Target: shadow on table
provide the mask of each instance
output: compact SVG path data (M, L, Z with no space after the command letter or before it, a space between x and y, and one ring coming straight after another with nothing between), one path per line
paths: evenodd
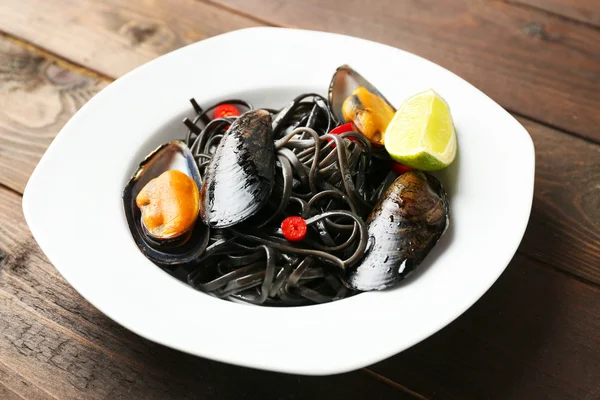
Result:
M392 386L382 382L363 371L356 371L345 374L321 377L300 376L270 372L234 366L193 356L147 341L127 331L123 340L134 342L137 349L132 351L128 349L124 355L131 366L120 366L127 369L125 374L136 378L118 379L107 398L114 399L189 399L239 399L282 400L336 398L345 399L367 399L392 398L402 400L412 400L412 397ZM243 340L243 329L240 329L240 340ZM321 340L333 340L333 335ZM290 346L294 345L294 338L290 338ZM285 349L274 349L273 351L285 352Z
M372 369L426 396L443 399L493 399L532 398L557 399L576 398L556 387L557 379L535 366L540 359L540 354L550 341L561 314L562 290L561 275L521 255L516 255L505 272L486 294L473 307L443 330L403 353L375 365ZM552 369L553 365L543 365L543 370Z

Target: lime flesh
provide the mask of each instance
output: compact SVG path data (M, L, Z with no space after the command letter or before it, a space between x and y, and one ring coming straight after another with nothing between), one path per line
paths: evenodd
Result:
M403 103L397 111L386 129L384 136L384 142L386 150L395 161L419 170L430 171L442 169L448 166L454 161L457 150L457 140L453 121L448 104L438 93L431 89L415 95Z

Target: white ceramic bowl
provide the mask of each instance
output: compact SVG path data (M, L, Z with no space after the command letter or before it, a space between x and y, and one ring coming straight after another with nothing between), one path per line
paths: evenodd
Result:
M32 233L51 262L74 287L97 308L128 329L148 339L196 355L233 364L283 372L317 375L338 373L360 368L394 355L433 334L463 313L487 291L510 261L522 238L531 208L534 177L534 147L526 130L509 114L479 90L443 68L407 52L373 42L334 34L273 28L252 28L214 37L167 54L128 73L90 100L65 126L48 149L28 182L23 201L25 216ZM335 68L346 62L361 73L397 105L414 93L433 87L451 106L459 140L459 155L451 167L438 174L451 199L451 227L416 273L394 290L371 292L323 305L289 308L272 308L245 305L224 301L192 289L156 267L136 247L126 223L121 200L122 188L140 160L157 145L185 134L182 117L194 115L187 99L195 97L202 106L229 97L245 98L260 107L280 107L301 92L313 91L325 94Z

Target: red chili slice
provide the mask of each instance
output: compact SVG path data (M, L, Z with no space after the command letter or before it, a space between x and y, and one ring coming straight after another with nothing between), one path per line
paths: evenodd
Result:
M407 172L411 171L415 170L414 169L410 167L394 161L392 161L391 164L391 169L398 174L401 175Z
M330 134L340 134L354 131L354 128L352 122L344 124L338 126L330 131ZM354 139L356 138L352 138L350 139Z
M328 133L332 134L336 134L337 135L342 134L347 132L351 132L355 131L355 129L352 123L347 123L342 125L341 125L333 129ZM358 140L354 137L351 136L347 137L349 140L353 141ZM328 142L332 142L332 139L328 138ZM333 148L336 148L335 144L333 144Z
M232 116L238 116L241 114L240 113L237 107L231 104L219 104L215 109L213 118L224 118Z
M306 236L307 230L307 225L304 219L298 216L291 216L284 219L281 225L281 229L284 237L287 241L295 242L303 240Z

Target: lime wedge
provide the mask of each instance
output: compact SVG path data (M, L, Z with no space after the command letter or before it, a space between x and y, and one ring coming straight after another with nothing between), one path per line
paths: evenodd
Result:
M392 120L389 124L384 134L384 142L386 150L395 161L419 170L430 171L442 169L448 166L454 161L457 150L457 140L453 122L449 107L445 100L433 90L431 89L415 95L404 102L396 112Z

